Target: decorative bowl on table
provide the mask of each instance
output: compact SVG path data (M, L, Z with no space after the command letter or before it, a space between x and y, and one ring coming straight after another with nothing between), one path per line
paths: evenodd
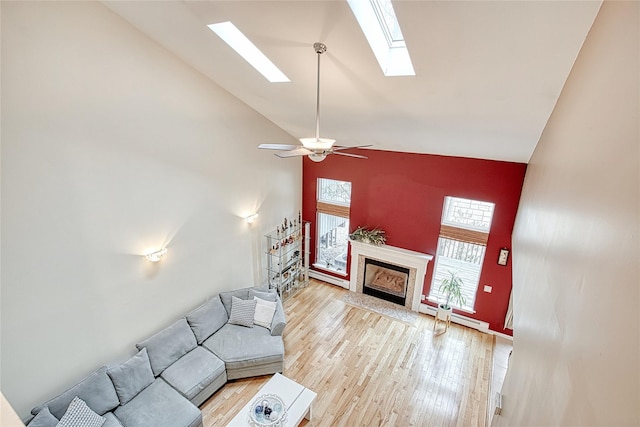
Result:
M284 403L280 397L274 394L265 394L256 398L249 410L249 425L257 427L279 427L284 426L287 414Z

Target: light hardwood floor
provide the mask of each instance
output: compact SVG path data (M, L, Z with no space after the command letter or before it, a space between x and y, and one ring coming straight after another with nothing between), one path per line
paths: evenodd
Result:
M345 304L340 298L347 290L313 280L311 284L284 302L288 323L285 332L285 375L319 394L313 405L312 421L302 423L308 426L485 426L492 361L493 336L454 324L445 333L433 334L433 317L420 314L414 326ZM225 426L270 377L269 376L229 382L201 407L205 426Z

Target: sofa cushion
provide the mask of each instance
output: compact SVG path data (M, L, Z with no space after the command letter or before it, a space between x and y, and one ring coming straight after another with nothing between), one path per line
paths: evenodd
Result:
M256 300L243 300L234 296L232 298L232 306L231 313L229 317L229 323L242 326L249 327L253 327L253 322L255 313L256 305Z
M212 353L201 347L197 347L165 370L161 375L162 378L189 400L193 399L203 390L217 379L223 376L222 385L226 380L225 364Z
M86 402L89 407L99 415L101 415L116 408L120 403L112 382L106 372L108 367L104 366L89 375L72 387L56 397L33 409L32 414L36 415L43 407L48 406L50 411L56 418L60 419L64 414L73 398L77 396Z
M200 344L228 322L228 317L227 313L218 295L213 298L189 313L186 318L196 338L198 344Z
M71 402L67 410L59 422L56 427L100 427L104 424L105 420L104 418L92 411L82 399L75 397Z
M243 289L235 290L234 291L222 292L219 295L220 299L224 306L228 317L231 313L232 303L232 297L234 296L241 299L245 300L249 299L249 291L247 287Z
M124 427L111 411L107 413L102 416L106 419L102 427Z
M58 424L59 420L52 415L48 407L44 407L38 413L28 424L28 427L54 427Z
M254 289L256 288L253 288L249 289L249 299L254 299L254 297L257 297L263 300L268 301L275 302L278 298L277 294L275 290L269 291L261 291Z
M256 325L261 326L265 328L270 329L271 325L277 305L277 301L266 301L254 295L254 300L256 301L256 305L254 317L253 322Z
M123 425L127 427L193 427L200 426L202 422L202 416L200 410L169 385L162 378L157 378L154 382L125 405L118 407L114 412Z
M150 364L146 348L143 348L134 356L122 364L108 368L107 372L113 383L122 406L127 403L141 391L152 383L155 380Z
M234 369L248 367L281 361L284 357L284 346L282 337L278 336L272 336L267 329L261 328L247 328L229 323L204 342L203 346L208 349L225 362L227 369Z
M136 345L139 350L146 348L154 376L160 375L164 370L185 354L193 349L197 346L196 338L184 317L168 327Z

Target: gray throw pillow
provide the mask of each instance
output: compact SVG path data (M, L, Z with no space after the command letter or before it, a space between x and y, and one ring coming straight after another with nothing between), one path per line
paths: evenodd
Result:
M237 297L244 300L249 300L249 292L248 288L244 288L238 290L223 292L220 293L219 296L227 312L227 314L229 317L231 313L232 301L232 297Z
M257 297L265 301L275 302L277 299L277 294L274 289L274 291L273 292L269 291L268 292L260 291L254 289L250 289L249 292L249 299L254 299L254 297Z
M58 424L59 420L52 415L48 407L43 407L38 413L31 421L28 425L28 427L54 427Z
M228 315L218 295L204 304L189 313L186 318L196 338L198 344L201 344L228 322Z
M83 400L77 397L75 397L70 404L66 412L59 422L56 427L100 427L104 424L105 419L91 410Z
M110 368L106 371L113 383L121 405L125 405L127 403L154 381L154 376L150 364L146 348L144 348L125 363Z
M168 367L178 360L185 354L197 347L197 342L194 334L185 318L182 318L168 327L136 345L139 350L146 348L151 366L154 376L158 376Z
M234 296L232 298L232 305L229 323L242 326L249 327L253 327L253 323L256 305L256 300L243 300Z

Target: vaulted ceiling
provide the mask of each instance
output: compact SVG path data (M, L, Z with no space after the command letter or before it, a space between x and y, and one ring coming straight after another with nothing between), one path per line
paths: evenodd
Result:
M601 1L393 1L416 74L410 77L385 77L382 72L346 0L316 1L262 1L103 1L106 6L173 53L234 95L295 138L314 136L315 130L316 76L317 58L312 46L317 40L325 43L329 50L321 58L321 136L336 139L339 145L373 144L375 149L523 162L528 161L550 116L577 55L599 9ZM261 49L290 79L290 83L270 83L208 29L206 25L230 20ZM279 141L264 139L253 143L295 143L295 140Z

